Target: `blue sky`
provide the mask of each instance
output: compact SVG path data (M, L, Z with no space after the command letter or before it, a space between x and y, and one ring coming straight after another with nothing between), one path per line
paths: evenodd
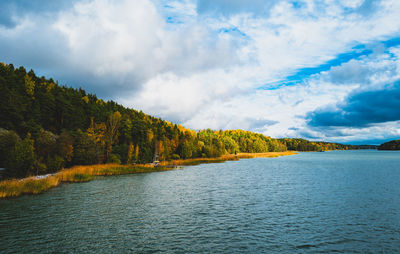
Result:
M380 143L387 140L400 138L400 19L400 0L304 0L300 1L286 0L279 1L247 0L78 0L42 1L15 0L0 2L0 61L33 68L37 74L52 77L61 83L83 88L106 99L113 99L122 104L194 129L210 128L217 129L247 129L275 137L301 137L309 139L359 144L368 143Z

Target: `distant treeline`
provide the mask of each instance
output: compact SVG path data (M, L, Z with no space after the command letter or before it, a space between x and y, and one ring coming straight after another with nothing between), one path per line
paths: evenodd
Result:
M217 157L224 154L244 152L249 153L292 150L305 151L315 151L341 149L351 149L352 147L333 143L313 142L301 139L275 139L259 134L241 130L219 131L208 130L194 131L183 127L123 106L111 101L103 101L92 94L88 94L83 90L58 85L54 80L36 76L31 69L28 73L24 67L16 68L11 64L0 63L0 167L5 167L8 177L23 177L30 175L55 172L65 167L113 162L126 164L133 163L147 163L156 160L164 160L209 157Z
M362 148L360 146L346 145L340 144L338 143L320 142L309 141L304 139L298 138L285 138L283 139L279 139L279 141L286 145L286 146L288 150L303 151L320 151L339 150L360 149Z
M391 141L384 143L377 147L378 150L400 150L400 140L394 140L392 141Z

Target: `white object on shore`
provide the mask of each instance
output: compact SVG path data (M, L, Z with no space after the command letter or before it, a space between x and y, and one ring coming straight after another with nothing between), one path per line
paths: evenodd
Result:
M45 175L38 175L37 174L36 179L43 179L53 175L55 174L47 174Z

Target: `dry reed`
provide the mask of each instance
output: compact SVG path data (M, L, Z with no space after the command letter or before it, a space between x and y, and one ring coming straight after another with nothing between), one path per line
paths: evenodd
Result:
M185 159L166 161L159 162L161 166L178 165L196 165L208 163L221 163L227 161L233 161L241 159L260 158L264 158L284 156L297 154L297 152L290 151L287 151L283 152L277 152L255 153L244 153L232 154L222 155L221 157L211 158L203 158Z
M58 185L60 181L56 176L49 176L49 177L38 179L35 177L31 177L18 180L19 179L6 180L0 182L0 198L11 197L15 197L19 196L23 194L37 194L49 189Z

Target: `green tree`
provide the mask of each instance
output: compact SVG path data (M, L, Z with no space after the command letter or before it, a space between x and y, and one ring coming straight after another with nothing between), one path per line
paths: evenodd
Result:
M25 139L17 142L14 147L11 151L9 159L7 160L6 169L9 176L18 178L25 177L31 174L33 174L34 170L35 155L34 154L34 142L31 138L29 133Z
M227 152L231 154L237 153L241 150L239 150L239 146L232 138L228 136L224 136L222 139L224 145Z
M7 161L10 156L11 151L13 150L16 143L20 140L19 136L14 132L16 131L11 131L3 129L0 128L0 167L5 167L5 165Z
M62 157L65 163L63 166L67 165L72 161L74 149L73 144L74 144L74 140L72 136L67 132L62 132L58 139L57 140L57 154Z
M36 150L36 153L40 159L44 159L50 156L54 156L57 152L57 135L53 134L52 132L41 129L36 140L35 146Z
M72 162L75 165L87 165L101 163L99 162L103 161L102 156L102 151L101 149L96 143L92 137L88 136L88 134L81 131L82 130L77 130L75 134L75 139L73 153L74 154Z

